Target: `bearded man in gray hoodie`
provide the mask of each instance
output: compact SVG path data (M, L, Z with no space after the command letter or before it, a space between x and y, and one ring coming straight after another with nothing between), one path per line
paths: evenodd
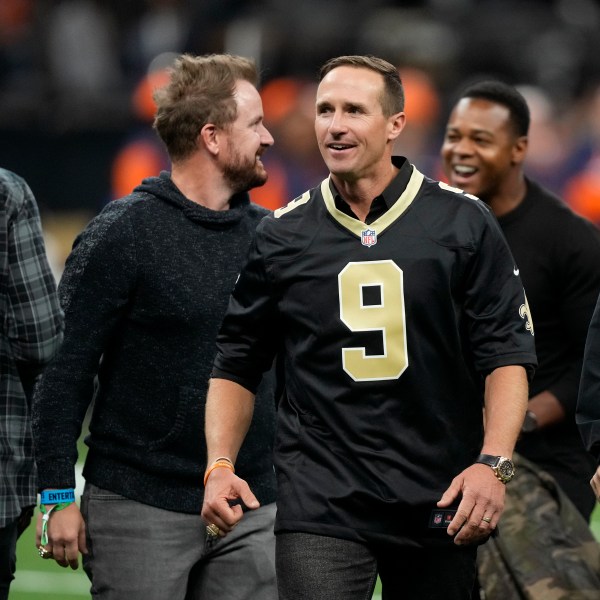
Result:
M37 539L40 556L77 569L79 552L91 581L93 597L153 600L195 598L276 599L273 532L275 485L271 456L274 427L274 388L269 377L263 381L248 439L234 468L252 484L261 505L230 539L210 535L200 516L205 468L204 408L206 388L215 352L215 339L232 289L259 221L268 211L250 202L247 190L265 183L267 176L260 156L274 141L264 125L255 65L250 60L231 55L181 56L174 62L169 84L155 93L157 108L154 126L168 151L173 170L144 180L130 195L110 203L80 234L68 259L59 289L67 325L62 348L47 370L35 396L34 425L41 500ZM89 447L83 473L86 482L80 509L74 497L77 442L91 399L95 399L86 443Z

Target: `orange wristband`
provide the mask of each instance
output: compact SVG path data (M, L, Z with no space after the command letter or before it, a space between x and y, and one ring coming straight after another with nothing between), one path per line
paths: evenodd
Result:
M233 465L231 462L227 462L223 460L216 460L206 471L204 477L204 485L205 487L209 476L212 471L217 468L226 468L230 469L235 474L235 470Z

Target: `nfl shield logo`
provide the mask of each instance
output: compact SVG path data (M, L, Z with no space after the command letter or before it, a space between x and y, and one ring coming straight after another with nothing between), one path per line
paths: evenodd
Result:
M437 526L438 525L442 522L442 514L440 513L436 513L434 517L434 522Z
M362 245L369 247L374 246L377 242L377 235L375 230L367 229L361 232L361 241Z

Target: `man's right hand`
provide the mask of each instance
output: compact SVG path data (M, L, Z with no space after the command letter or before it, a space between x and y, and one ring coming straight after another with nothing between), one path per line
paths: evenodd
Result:
M52 558L63 567L69 566L73 569L78 569L78 553L87 554L85 530L85 524L77 503L73 502L60 511L53 510L48 521L48 542L43 548L49 553L48 558ZM36 539L36 545L39 549L41 544L42 520L43 516L40 511L37 518Z
M219 535L223 537L232 530L243 517L243 511L239 500L248 508L253 510L258 508L260 504L245 481L240 478L227 468L217 468L210 473L204 490L204 501L201 516L208 525L216 525L219 530Z

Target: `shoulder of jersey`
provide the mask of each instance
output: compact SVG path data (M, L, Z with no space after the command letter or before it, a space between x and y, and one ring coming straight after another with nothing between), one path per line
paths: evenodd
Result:
M426 178L420 192L419 200L414 207L414 215L425 235L439 245L454 248L472 248L476 247L481 236L481 232L492 224L493 216L486 204L476 197L466 193L443 182Z
M303 217L308 209L312 208L316 197L321 198L320 185L317 186L306 191L301 195L297 197L284 206L274 211L273 218L279 220L283 220L298 219Z
M315 211L324 210L324 204L319 185L305 192L284 206L277 209L261 221L261 230L278 231L292 231L300 229L312 229L315 225Z
M476 215L481 215L486 221L492 214L490 207L481 199L458 188L452 186L442 181L426 178L427 185L424 191L425 195L430 195L431 199L439 208L441 203L451 214Z
M305 192L284 206L278 209L260 221L257 230L257 238L267 245L271 249L285 247L285 252L297 252L309 245L314 238L319 227L323 222L320 216L326 211L319 186Z
M490 209L487 204L474 195L463 191L459 188L454 187L444 182L425 177L425 181L427 182L430 193L435 194L437 201L444 199L451 203L456 208L464 208L488 214L491 213Z

